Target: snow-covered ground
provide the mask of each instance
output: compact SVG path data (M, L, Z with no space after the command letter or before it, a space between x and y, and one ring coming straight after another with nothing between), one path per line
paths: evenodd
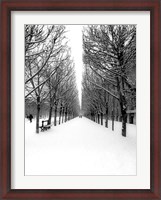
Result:
M60 125L51 128L50 130L36 134L35 131L36 124L34 119L31 124L26 118L25 125L25 175L136 175L136 126L131 124L127 124L127 137L121 136L121 122L115 122L115 131L111 131L111 123L109 120L109 128L106 128L84 117L82 118L76 118Z

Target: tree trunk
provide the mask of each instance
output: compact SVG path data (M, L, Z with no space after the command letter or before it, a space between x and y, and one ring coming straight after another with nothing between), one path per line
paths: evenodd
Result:
M67 107L65 110L65 123L67 120Z
M124 92L123 95L122 92L120 97L121 101L121 105L122 119L122 136L126 137L126 130L127 116L127 104ZM122 77L122 90L124 91L124 80Z
M90 116L92 117L90 117L92 121L96 122L95 121L95 117L94 113L90 113L92 114Z
M122 136L126 137L126 128L127 118L127 114L125 109L122 109L121 113L122 111Z
M106 122L105 125L107 129L108 127L108 105L106 108Z
M65 108L63 106L62 111L62 124L64 121L64 110Z
M112 131L114 131L114 111L112 109Z
M73 119L73 110L71 113L71 119Z
M70 119L70 113L68 113L68 117L67 118L69 122Z
M117 86L119 94L119 100L121 112L122 118L122 136L126 137L126 130L127 116L127 112L126 114L127 108L127 104L124 94L122 94L120 87L119 79L117 77ZM121 81L122 90L124 90L124 83Z
M49 91L50 103L49 114L48 121L48 125L52 124L51 123L52 113L53 108L52 105L52 101L51 88L51 80L49 77L49 87L50 93Z
M59 115L59 126L61 122L61 116L62 110L60 108Z
M50 104L49 115L48 122L49 126L51 124L52 112L53 108Z
M98 124L100 124L100 116L101 115L97 114L98 118Z
M36 133L39 133L39 125L40 111L40 97L37 97L37 109L36 122Z
M103 125L103 113L101 111L101 125Z
M58 125L57 124L57 105L55 104L54 119L54 126Z

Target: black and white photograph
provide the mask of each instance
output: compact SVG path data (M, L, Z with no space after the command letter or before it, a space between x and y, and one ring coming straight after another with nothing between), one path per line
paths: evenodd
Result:
M137 26L134 24L68 24L26 24L24 27L24 45L25 53L24 57L25 63L24 85L25 91L24 97L25 101L25 118L24 163L24 172L25 176L115 176L133 176L137 175L137 142L136 119L136 32Z

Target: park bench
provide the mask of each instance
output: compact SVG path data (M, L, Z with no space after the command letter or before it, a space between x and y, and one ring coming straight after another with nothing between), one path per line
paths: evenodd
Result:
M42 122L42 126L38 127L42 129L40 130L43 131L48 130L51 126L51 124L48 124L48 120L43 120ZM44 123L47 123L45 126Z

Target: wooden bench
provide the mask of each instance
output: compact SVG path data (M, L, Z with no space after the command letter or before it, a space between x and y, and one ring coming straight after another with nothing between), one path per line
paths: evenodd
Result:
M42 129L40 130L43 131L50 129L51 125L52 124L48 124L44 125L44 123L48 123L48 120L43 120L42 122L42 126L38 127Z

